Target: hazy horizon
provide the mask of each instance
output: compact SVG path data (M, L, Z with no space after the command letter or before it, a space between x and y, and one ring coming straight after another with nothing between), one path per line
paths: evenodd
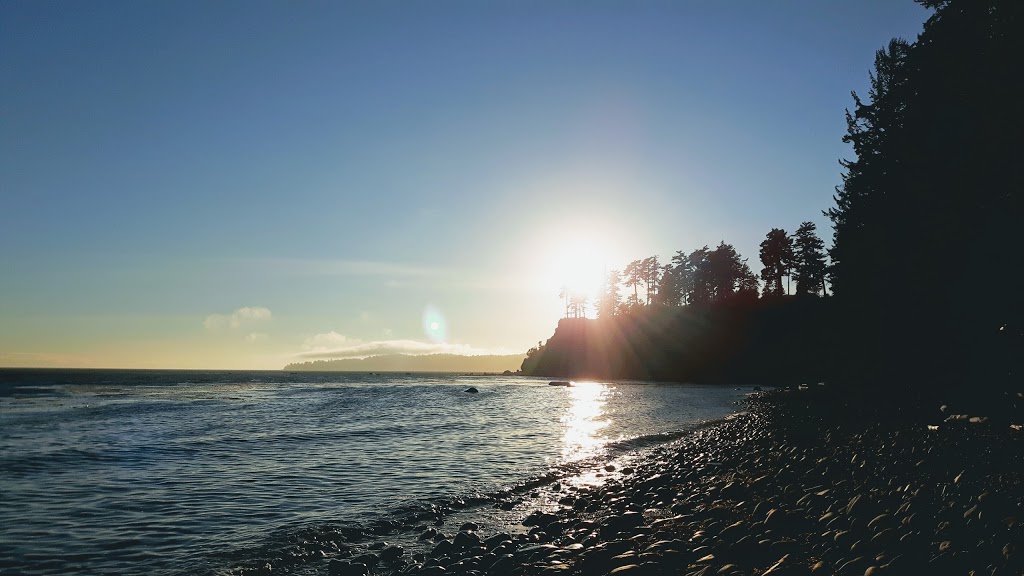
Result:
M519 354L550 335L562 313L561 284L590 288L597 276L639 258L730 242L755 268L758 244L770 229L813 221L826 244L832 232L825 216L850 148L842 143L851 91L866 92L874 52L895 36L915 39L928 12L911 1L824 3L804 1L773 5L751 1L731 3L546 4L541 2L310 4L256 2L106 3L11 2L0 4L0 69L6 88L0 92L0 187L5 191L0 234L0 366L219 369L274 369L323 354L385 353Z

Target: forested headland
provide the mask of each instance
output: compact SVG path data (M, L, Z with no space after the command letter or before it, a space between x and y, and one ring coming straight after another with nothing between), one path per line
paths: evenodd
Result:
M780 228L769 231L761 245L759 274L727 243L677 253L664 263L656 256L640 259L610 273L604 293L593 301L565 292L566 316L548 341L530 350L522 368L525 374L698 381L783 383L827 380L867 389L922 393L934 390L1004 390L1020 383L1024 353L1024 289L1020 281L1024 179L1020 166L1024 128L1019 102L1024 90L1024 31L1021 27L1024 4L1015 0L964 1L919 0L931 13L916 41L894 39L876 53L867 96L853 93L844 140L852 146L854 157L840 161L844 173L831 207L821 207L832 223L831 245L827 249L810 222L803 223L791 234Z

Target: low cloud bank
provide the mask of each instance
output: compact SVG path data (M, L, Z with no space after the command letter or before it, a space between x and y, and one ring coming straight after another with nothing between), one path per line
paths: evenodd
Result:
M487 350L461 344L422 342L423 341L396 339L365 342L333 332L319 334L307 340L307 350L295 356L306 359L341 359L400 354L414 356L436 354L451 354L468 356L516 354L516 351L499 350Z

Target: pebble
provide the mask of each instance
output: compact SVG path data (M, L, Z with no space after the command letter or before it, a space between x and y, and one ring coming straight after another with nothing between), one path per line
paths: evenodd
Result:
M745 414L702 429L669 445L653 449L649 458L632 462L596 486L554 485L556 508L533 511L521 520L530 534L497 533L481 539L477 523L463 523L451 541L432 527L418 535L426 543L438 538L424 564L401 565L402 548L385 544L378 553L328 561L328 574L340 576L365 576L370 566L383 576L392 562L411 576L532 576L543 574L642 576L741 574L780 576L792 574L864 574L936 573L936 565L959 573L1024 574L1024 557L1014 543L1024 541L1024 528L1013 511L1024 508L1022 477L1005 471L1024 469L1021 435L997 426L959 426L932 432L911 417L880 425L877 417L844 413L839 402L823 402L812 410L805 407L822 391L814 388L798 392L767 392L755 398ZM503 508L520 496L506 494L498 506ZM618 469L608 463L606 473Z

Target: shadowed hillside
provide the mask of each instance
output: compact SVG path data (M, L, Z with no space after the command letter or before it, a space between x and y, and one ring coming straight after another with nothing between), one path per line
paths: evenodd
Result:
M744 302L731 302L679 307L645 307L632 312L596 319L563 319L547 343L530 351L522 367L524 374L551 377L632 379L694 382L782 384L824 380L831 377L832 331L830 324L833 306L831 299L784 297Z

